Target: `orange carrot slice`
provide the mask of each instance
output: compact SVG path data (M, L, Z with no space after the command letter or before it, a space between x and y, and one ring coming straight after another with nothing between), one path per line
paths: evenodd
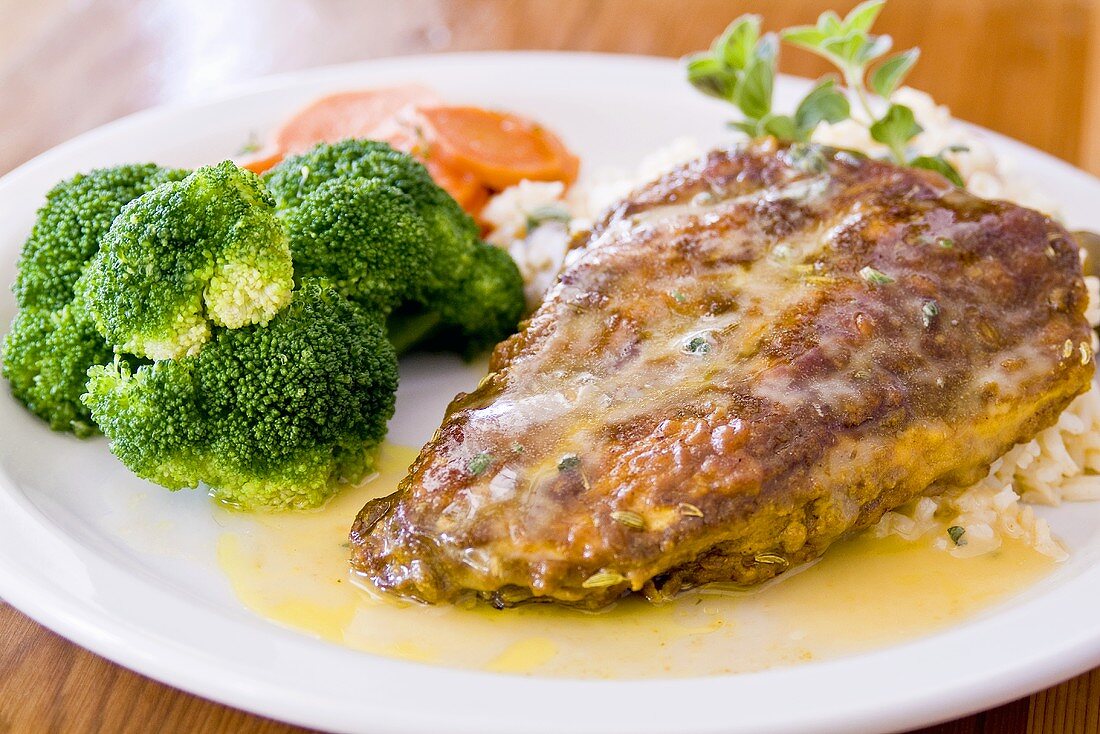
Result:
M471 172L454 169L445 164L437 158L430 157L423 162L435 183L445 190L467 212L473 215L478 214L489 198L489 191Z
M516 184L523 179L541 181L561 180L569 185L576 179L579 161L555 135L533 121L518 115L472 107L420 106L419 113L425 124L425 133L431 144L431 154L453 169L469 171L488 188L500 190Z
M278 164L284 157L284 153L266 148L257 153L251 158L241 163L240 166L257 174L261 174Z
M566 149L560 139L531 120L516 115L469 107L445 107L435 92L418 84L331 94L310 103L281 125L265 148L241 164L259 174L279 163L285 156L303 152L320 142L335 142L350 138L365 138L386 141L396 149L415 155L425 164L436 183L446 190L467 212L476 215L489 198L490 189L501 190L524 179L575 181L579 160Z
M370 138L373 131L393 119L403 110L412 106L438 104L439 98L434 91L419 85L401 86L330 94L312 102L289 119L277 130L272 140L272 147L286 154L300 153L320 142L336 142L349 138Z
M489 198L489 192L475 176L470 172L454 168L435 156L430 155L427 143L419 130L416 118L405 114L399 114L370 133L370 139L385 141L397 150L408 153L421 160L436 183L455 199L464 210L471 214L477 214Z

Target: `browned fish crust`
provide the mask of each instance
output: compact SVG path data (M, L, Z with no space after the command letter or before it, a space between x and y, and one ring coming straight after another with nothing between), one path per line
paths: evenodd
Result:
M396 493L365 506L351 531L353 567L378 588L434 604L473 594L502 606L535 599L598 608L633 590L658 598L712 580L756 583L820 555L831 543L920 494L968 485L981 478L999 455L1048 425L1090 382L1093 368L1078 247L1063 228L1034 210L975 198L932 173L897 167L842 151L767 143L714 152L637 191L608 214L573 252L557 284L521 332L496 348L490 374L472 394L458 396Z

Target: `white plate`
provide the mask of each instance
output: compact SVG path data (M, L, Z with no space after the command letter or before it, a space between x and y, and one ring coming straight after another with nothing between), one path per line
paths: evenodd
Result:
M215 563L216 522L207 498L198 492L169 493L135 479L109 455L103 439L83 441L52 433L5 394L0 400L0 596L73 641L133 669L200 695L283 720L340 731L505 733L526 732L734 732L867 731L919 726L999 704L1100 663L1100 504L1068 506L1048 514L1074 553L1058 572L1021 596L974 620L912 643L849 658L736 676L646 681L600 681L527 678L436 668L353 652L269 624L241 607ZM214 101L151 110L88 133L30 162L0 181L0 282L12 282L16 255L46 189L75 171L137 159L192 167L233 155L244 141L323 91L408 81L427 82L452 99L529 113L563 135L589 166L633 164L644 154L685 133L709 142L721 138L728 109L691 91L675 63L657 59L572 54L519 53L405 58L318 70L255 83ZM405 362L392 440L420 445L430 435L449 397L478 379L455 359L436 357ZM1033 150L991 134L991 142L1061 205L1070 226L1100 228L1100 181ZM779 104L785 107L802 83L788 79L781 82ZM6 289L0 299L0 322L9 322L15 305Z

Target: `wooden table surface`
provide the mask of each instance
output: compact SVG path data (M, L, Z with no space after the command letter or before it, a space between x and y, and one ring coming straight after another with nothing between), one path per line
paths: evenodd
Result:
M461 50L534 48L592 50L677 56L703 47L730 19L742 12L761 12L770 28L812 21L823 8L848 9L851 0L313 0L0 0L0 174L75 134L132 111L163 102L207 95L224 85L278 71L381 56ZM1009 134L1100 174L1100 12L1090 0L891 0L879 23L903 47L919 45L925 52L910 82L933 93L959 116ZM71 644L0 602L0 734L31 732L281 732L304 731L195 698L125 670ZM993 710L924 731L955 734L1095 734L1100 731L1100 673L1098 669L1063 684ZM784 57L783 70L811 76L823 70L811 57L794 52Z

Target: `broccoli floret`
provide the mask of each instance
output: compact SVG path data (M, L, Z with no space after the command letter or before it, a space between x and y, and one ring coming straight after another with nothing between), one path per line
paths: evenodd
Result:
M430 276L436 279L435 286L440 287L451 281L455 267L466 269L469 255L465 252L470 242L477 240L479 232L476 224L446 192L435 184L427 170L413 157L395 150L383 142L358 139L351 139L333 144L322 143L303 154L288 157L266 174L265 180L280 210L290 210L302 205L307 197L332 179L358 180L377 179L407 194L422 218L435 255ZM438 257L445 251L447 258Z
M88 261L99 250L99 241L119 212L128 202L166 182L179 180L187 175L187 171L161 168L153 164L135 164L95 170L59 183L46 195L46 203L39 209L34 227L21 252L14 288L18 306L58 309L67 304L73 296L73 287Z
M384 316L401 303L421 296L421 277L430 265L429 241L426 229L409 195L378 179L357 180L333 178L306 196L299 205L288 211L285 220L294 260L295 278L316 276L326 277L346 296L363 306Z
M497 343L514 329L523 312L524 304L515 300L515 290L523 287L522 278L509 254L500 248L480 242L474 251L474 265L455 290L451 299L438 301L436 308L427 310L422 304L410 303L391 313L387 320L387 331L399 355L429 340L432 347L461 353L468 357L472 357ZM448 324L469 324L468 328L458 331L442 327Z
M373 255L382 270L376 271L372 279L392 283L408 282L407 289L391 288L387 311L402 311L408 315L393 322L423 324L435 320L434 336L448 346L460 345L464 352L491 344L512 333L525 304L520 273L509 257L480 241L476 224L443 189L436 185L424 167L412 157L394 150L384 143L366 140L348 140L334 144L320 144L302 155L288 157L267 174L266 181L291 229L290 238L295 261L312 261L317 267L310 272L342 281L347 275L335 264L360 262L363 248L406 246L388 257ZM407 237L364 243L360 225L309 230L293 223L341 216L343 196L372 180L385 185L371 188L372 211L381 212L399 208L404 222L406 197L395 197L395 189L407 196L421 221L428 240L419 247L412 246ZM395 341L410 343L408 335L395 333ZM324 242L323 256L313 256L311 252ZM318 235L306 239L297 234L305 229ZM352 289L344 289L348 297L357 298ZM331 186L332 181L344 182L345 186ZM421 253L427 253L425 264L421 264Z
M195 352L209 339L212 325L233 329L267 322L289 302L293 285L292 263L284 229L274 212L274 202L256 175L229 162L199 169L180 181L167 183L127 204L102 238L100 248L80 282L98 330L119 350L156 359L165 359Z
M460 281L449 299L436 299L434 305L439 310L443 323L461 325L461 340L452 347L470 354L489 348L513 332L524 311L523 280L512 257L499 247L479 242L473 250L473 262L465 277Z
M352 304L327 283L307 277L294 294L291 304L265 325L215 330L213 337L197 354L131 369L124 363L92 368L85 402L111 443L113 452L136 474L174 490L206 483L220 500L244 508L302 508L319 506L335 491L340 481L358 481L371 468L372 450L384 438L388 419L393 415L398 364L379 317Z
M47 421L52 429L73 431L79 438L89 436L96 430L88 410L82 403L89 366L111 362L115 354L77 303L69 303L57 310L41 307L25 307L18 312L5 340L3 374L10 382L13 394L33 413Z
M159 185L186 177L187 171L163 169L149 163L101 169L76 176L55 186L49 193L21 254L14 289L20 308L4 341L2 373L11 383L13 395L56 430L68 430L83 438L94 432L95 425L81 399L89 366L111 362L115 351L97 331L81 300L74 295L74 284L99 247L99 240L126 203Z

